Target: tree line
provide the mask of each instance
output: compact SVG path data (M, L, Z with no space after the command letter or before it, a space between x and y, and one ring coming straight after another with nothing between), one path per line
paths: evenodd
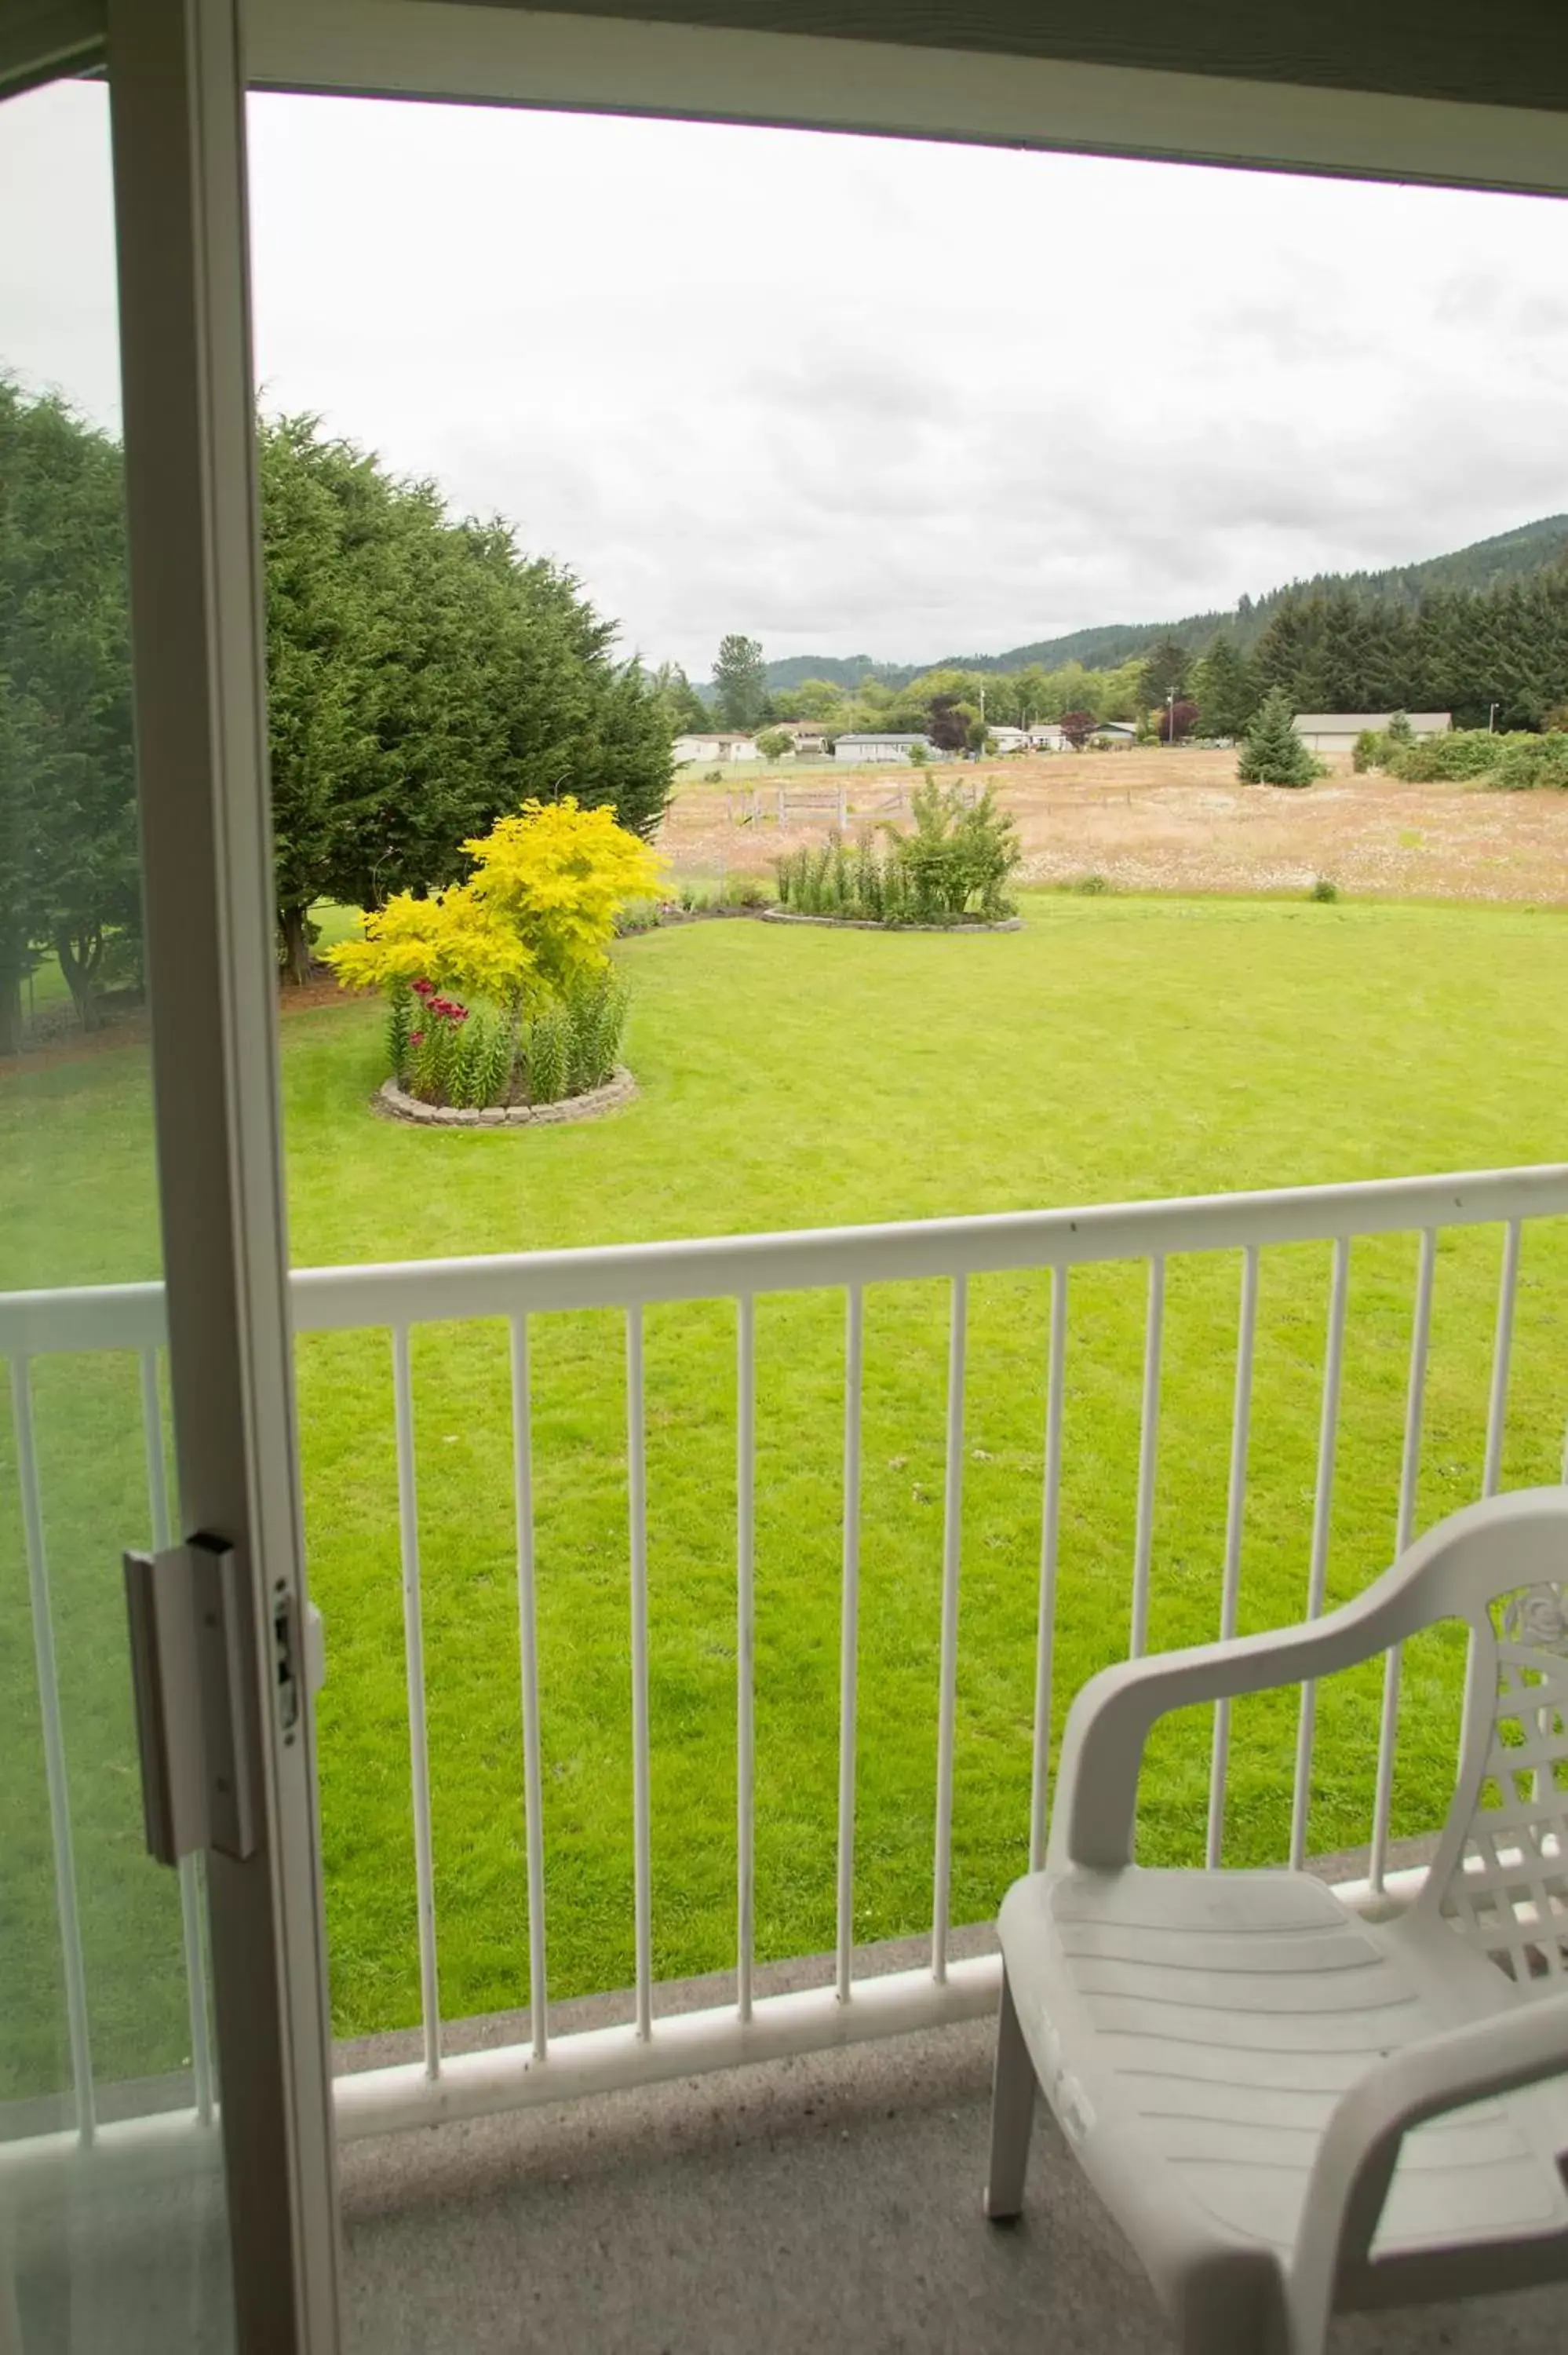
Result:
M309 968L312 904L324 899L376 907L395 892L448 884L464 870L461 845L531 797L613 807L626 826L647 838L665 810L672 777L670 713L657 677L612 657L614 625L595 612L568 570L522 552L510 524L450 517L433 484L404 480L311 417L281 417L259 423L277 902L283 959L298 978ZM55 396L32 397L0 377L0 1052L17 1044L24 984L43 954L55 954L88 1026L107 980L138 955L140 920L121 449Z
M715 664L709 726L715 716L729 727L750 729L770 722L801 720L820 723L831 732L928 731L934 713L961 708L966 717L988 724L1030 726L1061 719L1065 711L1085 709L1094 720L1135 719L1145 700L1145 662L1130 662L1114 670L1095 672L1073 662L1050 671L1034 665L1012 673L984 672L944 665L895 686L870 673L854 688L829 679L809 679L793 687L768 689L763 649L757 640L733 634L723 639Z
M1007 674L943 667L895 687L870 675L854 689L827 679L768 692L761 648L754 640L726 637L715 672L715 695L724 719L738 727L794 719L819 722L831 731L928 730L957 710L969 724L1032 726L1071 719L1132 721L1148 737L1240 738L1272 689L1279 689L1295 711L1348 712L1433 709L1451 711L1457 726L1537 730L1568 715L1568 560L1480 590L1438 586L1412 605L1402 597L1369 599L1346 587L1286 592L1253 645L1221 631L1198 653L1169 634L1139 659L1097 671L1073 661L1050 670L1035 664Z

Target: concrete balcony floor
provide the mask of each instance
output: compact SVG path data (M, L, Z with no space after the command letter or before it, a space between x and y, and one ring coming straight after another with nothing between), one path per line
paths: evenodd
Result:
M992 2030L979 2023L515 2115L348 2145L342 2153L349 2348L377 2355L550 2350L550 2355L1171 2355L1172 2344L1139 2267L1040 2107L1024 2219L1001 2231L982 2218ZM1336 2323L1332 2355L1561 2355L1568 2343L1568 2285L1464 2304L1346 2318ZM405 2057L400 2040L345 2052L351 2062ZM715 2000L711 1984L689 1990L690 1999Z

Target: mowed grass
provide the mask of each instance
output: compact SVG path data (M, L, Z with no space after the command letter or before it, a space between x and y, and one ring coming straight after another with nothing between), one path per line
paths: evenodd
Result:
M627 942L640 1102L605 1123L522 1134L416 1132L376 1121L379 1010L350 1000L287 1018L283 1029L293 1257L315 1264L837 1224L1467 1168L1562 1157L1568 931L1558 915L1488 909L1033 897L1022 933L950 940L710 922ZM451 2018L529 1999L506 1328L498 1321L417 1331L414 1377L441 2009ZM328 1624L320 1765L335 2015L343 2034L411 2023L418 1989L389 1342L375 1333L308 1337L299 1348L300 1412L311 1581ZM561 1997L633 1977L630 1698L623 1333L617 1317L535 1319L533 1365L549 1988ZM106 2073L175 2062L185 2052L171 1882L141 1859L121 1634L117 1547L146 1534L133 1365L96 1359L37 1368L37 1406L95 2044ZM735 1902L735 1309L715 1302L649 1313L647 1358L654 1968L666 1977L732 1963ZM824 1950L834 1936L843 1300L811 1294L758 1304L757 1930L762 1957ZM944 1469L946 1287L874 1289L867 1298L856 1931L865 1940L925 1927L931 1902ZM1049 1284L1033 1273L970 1287L952 1911L980 1918L1026 1859ZM129 1050L0 1082L5 1284L118 1279L156 1272L143 1068ZM1129 1266L1072 1278L1054 1734L1083 1678L1127 1649L1146 1274ZM1157 1646L1208 1638L1219 1623L1240 1263L1232 1253L1171 1264L1150 1632ZM1243 1558L1242 1627L1290 1621L1305 1603L1330 1254L1317 1246L1265 1254ZM1416 1241L1397 1236L1355 1250L1329 1585L1341 1598L1386 1564L1393 1540ZM0 1937L0 1974L19 1997L13 2084L58 2082L63 2031L31 1661L18 1642L5 1650L5 1851L24 1860ZM1450 1235L1440 1247L1419 1503L1422 1525L1479 1492L1499 1236ZM1563 1315L1568 1239L1557 1224L1526 1235L1504 1465L1507 1485L1556 1477L1568 1401ZM1457 1736L1459 1646L1444 1635L1408 1651L1393 1829L1426 1829L1445 1806ZM1319 1851L1365 1839L1375 1764L1380 1668L1323 1689L1311 1830ZM1226 1860L1278 1860L1287 1839L1296 1700L1240 1705L1234 1726ZM1211 1722L1197 1711L1160 1732L1144 1783L1139 1852L1153 1861L1202 1854ZM23 1627L26 1583L10 1433L0 1465L5 1625Z

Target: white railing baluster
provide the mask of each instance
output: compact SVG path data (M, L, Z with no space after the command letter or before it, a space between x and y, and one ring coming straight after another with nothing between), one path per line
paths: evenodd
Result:
M1342 1235L1334 1241L1314 1498L1307 1614L1308 1621L1319 1617L1325 1606L1351 1255L1351 1238ZM1303 1869L1307 1851L1316 1719L1317 1682L1309 1681L1301 1688L1292 1808L1290 1861L1293 1869Z
M426 2075L432 2080L440 2074L440 2032L420 1581L420 1567L409 1333L407 1326L397 1326L392 1332L400 1558L409 1735L424 2064Z
M749 1295L737 1301L736 1737L737 1916L737 2004L743 2021L752 2016L755 1927L755 1301Z
M53 1860L57 1913L60 1934L76 2126L79 2143L90 2144L95 2135L96 2116L85 1968L77 1898L69 1801L32 1401L30 1361L22 1356L11 1359L11 1397L33 1630Z
M509 1319L514 1451L514 1516L516 1530L521 1700L524 1742L524 1810L528 1917L531 2042L535 2060L546 2058L548 2040L541 1746L539 1723L535 1539L534 1520L529 1342L526 1317L515 1316Z
M1436 1231L1430 1228L1422 1231L1409 1369L1394 1554L1402 1555L1414 1537L1436 1251ZM1402 1675L1402 1649L1396 1644L1385 1656L1369 1875L1372 1890L1382 1891L1386 1875Z
M863 1293L858 1284L848 1286L846 1309L838 1817L835 1987L840 2002L850 2001L853 1990L853 1910L855 1836L859 1578L863 1358Z
M1056 1265L1051 1273L1047 1387L1030 1822L1030 1870L1040 1870L1044 1861L1048 1832L1050 1760L1053 1700L1054 1623L1059 1539L1067 1291L1067 1270Z
M1514 1217L1506 1226L1495 1333L1483 1476L1483 1496L1497 1494L1500 1480L1520 1241L1520 1220Z
M199 1859L194 1855L181 1858L177 1868L181 1918L183 1964L186 1979L194 2097L197 2114L207 2124L214 2115L214 2094L202 1928L204 1902ZM150 1528L154 1550L161 1552L171 1544L171 1526L156 1348L146 1348L139 1353L141 1401Z
M939 1689L937 1813L932 1944L932 1976L940 1984L947 1977L951 1881L951 1837L956 1724L958 1626L961 1533L965 1372L967 1327L967 1279L960 1275L952 1278L948 1383Z
M642 1311L639 1305L627 1310L626 1337L631 1659L632 1690L636 2019L638 2038L646 2041L652 2034L651 1828L645 1421Z
M1149 1615L1165 1284L1165 1255L1160 1252L1150 1255L1141 1408L1132 1610L1128 1657L1138 1658L1146 1651Z
M1258 1292L1259 1259L1257 1246L1247 1246L1244 1254L1233 1415L1220 1634L1222 1642L1234 1638L1237 1627ZM1230 1703L1223 1699L1215 1704L1205 1860L1212 1870L1219 1868L1222 1856L1230 1729Z
M1520 1221L1515 1217L1506 1226L1500 1274L1489 1398L1482 1487L1483 1497L1496 1495L1500 1484L1520 1238ZM1546 1775L1538 1769L1533 1779L1537 1797L1542 1795ZM1542 1732L1550 1732L1549 1721L1537 1719ZM1469 1637L1472 1657L1475 1637Z

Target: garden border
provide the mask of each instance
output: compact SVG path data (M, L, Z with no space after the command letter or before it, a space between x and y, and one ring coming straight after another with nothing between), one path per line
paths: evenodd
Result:
M386 1080L372 1100L372 1107L384 1117L413 1125L489 1129L554 1124L587 1120L612 1111L634 1100L639 1092L637 1082L628 1068L618 1067L610 1080L595 1089L546 1104L472 1109L431 1105L407 1093L393 1078Z
M960 920L950 923L905 922L890 924L879 921L801 912L784 908L771 908L761 912L759 922L822 926L839 929L858 929L887 933L922 933L946 936L1017 932L1022 929L1022 920L1019 916L986 922Z

